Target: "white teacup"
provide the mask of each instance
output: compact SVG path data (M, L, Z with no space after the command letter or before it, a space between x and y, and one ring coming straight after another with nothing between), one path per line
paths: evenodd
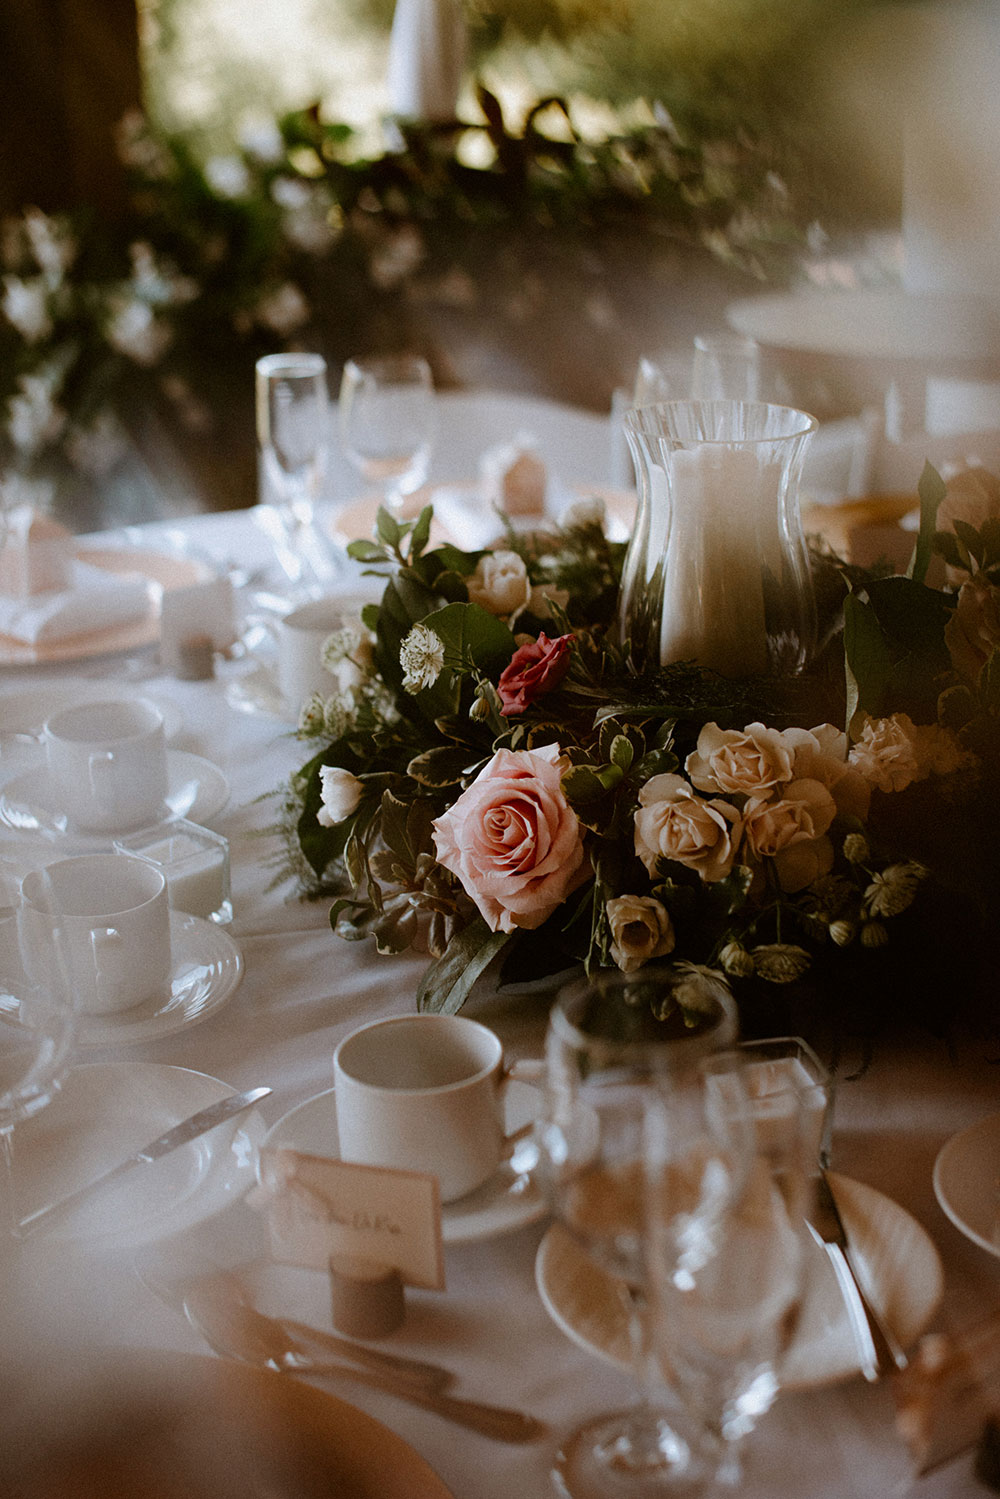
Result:
M358 615L367 598L350 596L330 596L309 601L286 614L273 628L277 649L277 675L280 694L286 707L296 713L315 692L327 697L348 684L343 669L333 673L323 665L322 649L330 634ZM346 676L357 676L348 663Z
M164 874L142 859L122 853L97 853L66 858L26 874L22 882L17 934L28 979L52 993L68 988L75 1006L80 1012L98 1014L126 1010L165 993L171 977L171 951L167 886Z
M168 781L163 715L153 702L140 697L130 700L113 700L79 704L51 715L45 726L44 735L49 773L70 822L82 830L100 832L121 831L157 821L164 815Z
M505 1155L504 1108L505 1078L502 1047L497 1035L478 1022L459 1016L413 1014L372 1022L349 1034L334 1052L335 1102L341 1159L349 1162L424 1172L438 1177L442 1202L447 1203L470 1193L490 1178Z

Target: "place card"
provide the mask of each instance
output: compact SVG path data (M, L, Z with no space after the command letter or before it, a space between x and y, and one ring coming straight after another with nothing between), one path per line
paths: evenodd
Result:
M233 644L236 635L234 598L231 580L227 577L217 577L187 586L163 591L161 606L160 660L166 671L176 675L185 673L185 647L188 642L205 638L210 640L213 651L225 651Z
M260 1188L247 1200L267 1211L273 1258L278 1262L327 1271L332 1256L352 1256L397 1269L404 1284L441 1291L445 1285L439 1185L436 1176L410 1171L354 1164L282 1148L265 1148L260 1155Z

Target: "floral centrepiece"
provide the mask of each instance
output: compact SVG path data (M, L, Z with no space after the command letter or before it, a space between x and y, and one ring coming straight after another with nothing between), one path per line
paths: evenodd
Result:
M970 919L989 919L995 894L988 879L1000 773L1000 645L969 651L959 612L971 589L988 621L1000 600L1000 518L935 534L934 516L945 487L930 468L921 483L923 518L911 577L888 577L813 554L828 612L826 650L801 677L728 680L691 662L676 662L642 677L630 671L615 617L624 547L607 540L596 505L579 506L552 532L505 536L484 552L430 545L431 510L404 524L382 511L374 540L351 543L351 554L385 579L384 593L330 649L331 666L353 665L304 709L299 732L316 750L286 790L288 848L307 894L335 896L330 919L340 937L373 937L380 952L422 949L432 958L417 999L422 1008L457 1010L484 969L496 959L502 978L532 977L577 963L632 972L666 955L724 971L738 996L871 967L881 983L913 952L914 934L959 902ZM946 557L951 581L938 590L924 580L935 545Z

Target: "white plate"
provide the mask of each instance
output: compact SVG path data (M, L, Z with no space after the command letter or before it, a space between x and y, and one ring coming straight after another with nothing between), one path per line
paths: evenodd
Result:
M103 847L131 829L98 834L72 828L51 783L47 768L42 765L13 777L0 790L0 826L16 832L62 836L72 839L75 844L98 844ZM225 808L230 794L229 784L222 771L208 760L190 753L171 749L167 751L168 791L166 801L168 811L164 821L182 817L203 825Z
M119 684L76 677L46 677L44 683L29 687L17 686L8 691L0 689L0 737L17 734L39 736L46 721L54 712L83 702L133 701L137 690ZM163 716L165 736L169 743L184 728L181 712L175 704L159 697L154 693L142 693L153 701Z
M210 921L171 910L170 921L172 976L169 990L161 996L124 1011L80 1016L75 1037L80 1046L119 1045L157 1039L201 1022L222 1007L234 993L243 976L243 960L239 948L225 931ZM16 995L0 993L0 1018L18 1019L22 1000Z
M134 619L103 629L35 645L0 634L0 666L28 666L66 662L151 649L160 639L160 603L163 591L209 580L215 576L214 569L196 558L173 556L137 548L104 548L80 546L75 553L79 559L114 574L140 577L146 580L149 602L145 613Z
M847 291L767 294L733 302L726 309L726 319L734 329L766 346L849 358L934 360L991 359L996 335L995 312L985 298L948 292L918 292L895 289L865 288Z
M59 1093L45 1109L18 1127L16 1163L17 1212L22 1217L75 1189L192 1114L237 1090L212 1076L173 1066L144 1063L89 1064L72 1069ZM264 1133L264 1120L252 1109L153 1163L139 1167L53 1220L44 1236L59 1239L113 1239L116 1244L137 1245L189 1228L241 1197L255 1182L257 1152Z
M490 1238L536 1221L548 1210L542 1193L531 1177L508 1162L501 1165L490 1179L473 1193L442 1206L442 1236L445 1244L456 1245ZM295 1107L272 1127L265 1140L266 1146L295 1149L304 1153L337 1158L339 1148L333 1088ZM539 1091L527 1084L512 1082L507 1087L505 1128L509 1134L534 1120L539 1104Z
M929 1324L943 1292L943 1270L936 1248L921 1226L899 1205L867 1185L830 1172L830 1179L857 1258L869 1274L875 1299L903 1347L911 1345ZM580 1346L625 1370L631 1369L627 1323L619 1284L611 1274L595 1265L563 1227L554 1224L540 1244L535 1265L536 1285L548 1313L564 1333ZM799 1329L785 1360L781 1378L783 1389L809 1388L839 1381L860 1371L851 1330L832 1267L821 1247L810 1242L809 1288Z
M938 1153L933 1170L933 1185L939 1204L952 1223L972 1241L993 1255L1000 1256L1000 1114L994 1114L981 1120L950 1138Z

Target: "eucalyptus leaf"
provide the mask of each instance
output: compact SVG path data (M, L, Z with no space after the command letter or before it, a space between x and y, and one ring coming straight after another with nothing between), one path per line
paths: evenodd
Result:
M891 662L888 646L874 609L858 593L852 592L844 599L844 647L847 678L847 723L849 731L858 711L876 715L880 712L891 673Z

